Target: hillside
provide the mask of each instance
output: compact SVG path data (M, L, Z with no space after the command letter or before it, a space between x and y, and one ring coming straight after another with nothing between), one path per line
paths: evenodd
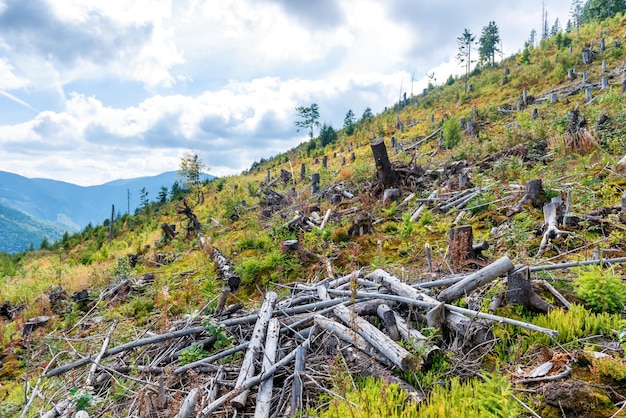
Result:
M38 411L85 411L91 416L233 416L233 408L246 417L266 404L267 414L329 417L360 416L476 416L623 417L626 406L625 318L626 288L626 177L618 162L626 153L625 20L620 16L580 27L580 34L559 34L497 64L471 72L467 94L462 78L452 78L356 123L352 135L340 130L336 139L323 146L318 139L259 163L241 175L217 179L202 186L203 200L188 194L184 201L153 202L134 216L122 216L112 225L97 225L68 237L49 249L2 258L0 286L0 416L38 416ZM273 385L265 395L260 393L259 380L272 374ZM278 346L274 360L265 331ZM250 389L247 400L239 398L243 386ZM286 366L269 373L274 362Z
M144 187L147 194L147 199L151 201L157 200L163 186L169 191L177 179L177 172L173 171L154 176L117 180L100 185L84 187L69 183L47 179L35 178L31 179L11 173L0 171L0 204L14 210L10 218L4 217L0 218L0 231L7 231L0 243L0 251L11 253L23 251L31 247L38 248L44 238L51 242L59 240L65 231L71 233L78 232L90 224L96 225L111 217L111 205L115 205L117 214L126 213L129 209L133 214L140 205L140 192ZM214 176L206 174L201 177L203 181L210 181ZM25 217L31 218L30 223L21 218Z

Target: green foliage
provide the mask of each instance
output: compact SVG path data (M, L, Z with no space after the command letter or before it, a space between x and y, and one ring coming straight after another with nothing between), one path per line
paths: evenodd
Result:
M578 277L574 282L574 288L576 293L585 303L589 307L596 312L600 312L615 313L623 310L626 302L626 285L618 275L614 274L612 270L603 268L598 266L591 266L581 271Z
M227 335L225 326L220 324L216 323L209 318L202 325L207 329L208 333L216 338L216 340L212 347L216 350L219 350L230 345L234 339L232 337Z
M448 149L452 149L458 145L462 138L462 134L459 120L455 117L450 117L444 122L442 127L443 139L443 146Z
M83 411L94 406L103 400L101 398L95 395L94 388L90 386L86 386L81 388L73 387L69 389L70 394L70 398L72 402L75 406L76 411Z
M382 380L369 377L362 380L357 387L351 386L347 388L338 386L334 389L343 396L333 396L329 394L323 394L320 401L327 405L325 410L308 414L322 418L343 418L347 417L356 418L384 417L393 418L415 418L419 416L414 402L408 399L408 395L396 384L390 384Z
M206 350L204 349L202 344L197 343L190 346L190 347L182 351L179 355L179 361L181 365L184 365L192 363L208 357L211 354Z
M494 21L490 21L487 26L483 27L481 35L478 42L479 44L479 61L481 65L495 65L495 57L496 53L502 53L498 47L500 40L499 29Z
M301 106L296 108L297 116L299 119L295 123L298 133L300 129L308 129L310 139L313 139L314 135L314 128L319 126L319 106L314 103L307 107Z
M546 328L555 330L559 333L555 341L562 343L573 342L585 336L594 335L612 335L613 330L618 330L626 328L626 320L615 314L610 314L605 312L599 313L594 313L577 304L572 304L569 310L558 309L554 309L545 315L539 315L532 319L533 324ZM546 344L550 344L551 342L548 336L535 333L526 337L528 345L533 343Z
M434 387L427 402L420 404L417 412L419 417L517 417L521 411L521 407L517 401L512 398L512 393L510 384L505 377L496 371L495 373L484 373L481 379L472 379L463 383L458 377L452 378L449 388L439 385Z
M609 358L601 358L593 360L593 367L597 370L598 374L602 376L607 377L623 384L626 383L626 361L621 358L615 358L611 357Z
M356 123L356 118L352 110L350 108L346 114L345 118L344 119L344 131L347 136L353 135L355 129Z
M278 250L268 252L264 255L244 258L241 262L235 265L235 271L241 276L242 285L251 285L256 283L265 284L272 282L277 282L281 279L287 277L297 271L301 267L297 259L292 254L283 254Z
M521 64L527 65L531 63L530 58L530 50L527 46L522 52L519 58L518 62Z
M338 137L337 133L331 125L323 124L320 131L319 138L322 148L329 144L335 143Z

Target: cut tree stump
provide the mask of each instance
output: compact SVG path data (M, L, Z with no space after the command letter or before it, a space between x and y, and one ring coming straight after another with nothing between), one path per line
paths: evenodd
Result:
M370 144L375 162L377 173L377 177L380 184L386 189L393 187L396 181L396 174L390 162L383 137L373 139Z
M528 204L532 205L533 207L538 208L546 202L546 198L545 197L541 179L536 179L530 180L526 183L525 193L519 201L515 205L511 206L507 212L507 216L511 216L522 211L523 207Z
M449 233L449 248L451 267L455 270L459 270L471 264L479 265L480 266L484 264L484 260L481 251L486 249L490 246L487 243L473 244L473 233L471 225L464 225L458 227L452 228Z
M543 254L547 249L549 242L553 239L560 238L571 233L572 232L562 231L557 227L562 219L563 202L560 196L556 196L548 203L543 206L544 222L544 234L537 253L537 257Z
M524 266L509 272L507 286L506 299L508 304L518 304L529 310L544 313L546 313L555 307L548 303L539 296L534 290L531 283L529 268Z

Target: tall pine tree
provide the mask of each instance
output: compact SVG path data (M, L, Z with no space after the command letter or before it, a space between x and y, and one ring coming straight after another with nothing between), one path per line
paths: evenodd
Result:
M483 27L481 35L479 39L479 62L483 65L495 65L495 57L496 53L501 53L498 45L501 41L498 28L495 22L491 21L487 26Z

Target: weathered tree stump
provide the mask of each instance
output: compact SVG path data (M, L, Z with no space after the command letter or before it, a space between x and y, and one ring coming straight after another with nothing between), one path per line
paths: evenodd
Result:
M526 265L517 269L510 271L508 276L506 297L507 303L520 305L529 310L545 313L554 308L554 307L541 298L534 290L531 283L529 269Z
M175 228L177 226L164 223L162 225L161 223L161 228L168 239L174 239L178 233Z
M320 174L318 173L314 173L312 174L311 183L311 194L314 194L318 192L319 191L320 179Z
M541 179L535 179L527 181L525 188L525 193L522 197L517 203L510 207L507 212L507 216L511 216L522 211L523 207L528 204L532 205L533 207L538 208L542 206L546 201Z
M380 184L385 188L390 188L394 186L396 181L396 174L389 160L383 136L371 141L370 145L372 150L377 171L377 177Z
M488 244L485 248L484 242L474 246L473 239L473 233L471 225L465 225L453 228L449 231L449 248L451 267L456 270L465 267L469 264L481 264L478 259L482 258L481 250L488 248Z

